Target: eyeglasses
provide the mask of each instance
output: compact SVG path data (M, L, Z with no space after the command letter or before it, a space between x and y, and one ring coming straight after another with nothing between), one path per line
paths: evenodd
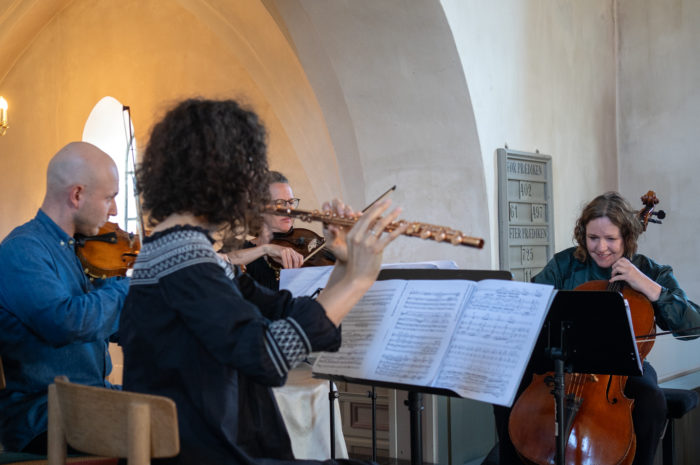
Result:
M295 209L299 205L300 199L298 198L293 198L287 200L281 199L277 199L272 201L272 205L276 207L283 208L287 207Z

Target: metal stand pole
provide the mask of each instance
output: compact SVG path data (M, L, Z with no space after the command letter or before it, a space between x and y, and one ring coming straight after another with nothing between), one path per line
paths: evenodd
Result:
M567 438L566 437L566 415L565 400L564 361L559 358L554 360L555 366L555 384L554 391L556 410L556 452L555 463L558 465L563 465L564 462Z
M367 392L369 397L370 397L371 401L372 426L371 430L372 436L372 461L376 463L377 457L377 445L376 422L376 390L375 386L372 386L372 390Z
M329 382L329 395L330 417L330 458L335 460L335 420L334 409L335 405L334 403L337 398L338 400L339 394L335 389L332 379Z
M555 465L565 465L565 459L566 445L568 441L567 433L568 429L568 418L566 404L565 375L565 361L566 356L565 341L566 330L571 326L569 322L562 321L559 328L560 334L560 347L553 347L549 346L547 349L548 356L554 361L554 388L552 392L555 399Z
M408 400L404 402L408 407L410 411L410 425L411 447L411 465L422 465L422 412L423 408L422 401L422 393L418 392L410 391L408 393Z

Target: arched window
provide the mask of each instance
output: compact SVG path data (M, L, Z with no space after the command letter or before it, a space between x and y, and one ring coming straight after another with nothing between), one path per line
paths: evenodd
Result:
M120 189L116 198L118 213L116 217L110 220L118 223L121 229L130 232L139 233L140 225L139 213L134 192L134 173L133 169L136 156L136 143L133 137L134 132L129 112L119 101L112 97L106 95L93 108L84 126L82 140L93 144L111 156L114 160L119 170Z

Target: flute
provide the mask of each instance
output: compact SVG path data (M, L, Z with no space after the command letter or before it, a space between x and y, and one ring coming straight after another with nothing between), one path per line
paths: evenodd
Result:
M482 249L484 245L484 239L476 237L466 236L460 231L448 227L419 222L408 222L404 220L399 220L388 224L384 229L385 232L390 232L403 225L408 223L408 228L402 234L407 236L440 242L448 242L453 245L460 245ZM334 225L352 227L356 222L358 218L353 218L341 217L334 213L330 212L324 212L317 210L304 210L285 207L271 206L266 209L266 213L297 218L306 222L311 222L315 221Z

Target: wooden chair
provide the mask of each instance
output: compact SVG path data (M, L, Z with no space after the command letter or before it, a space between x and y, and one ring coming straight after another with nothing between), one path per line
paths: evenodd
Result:
M7 465L49 465L46 456L24 453L5 452L0 455L0 464ZM71 465L118 465L119 458L96 457L90 456L75 456L66 458L66 464Z
M0 464L5 465L48 465L48 461L46 456L36 454L19 452L5 452L0 444ZM114 458L87 456L73 456L67 458L65 463L72 465L117 465L118 459ZM1 357L0 359L0 389L6 388L6 382Z
M69 382L66 377L57 377L49 388L48 465L62 465L66 463L67 444L78 451L101 456L126 458L129 465L149 465L151 458L173 457L179 453L179 440L176 407L171 398L81 385Z

